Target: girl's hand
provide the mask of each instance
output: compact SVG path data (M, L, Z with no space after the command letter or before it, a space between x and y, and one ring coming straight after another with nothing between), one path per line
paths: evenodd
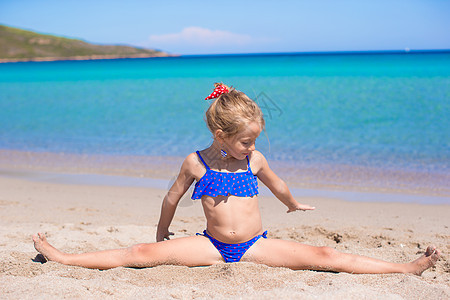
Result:
M309 205L302 204L296 203L298 204L294 207L288 209L287 213L293 212L299 210L305 211L308 210L313 210L316 208Z
M158 230L157 232L156 241L159 242L166 240L170 240L170 236L175 234L173 232L169 232L167 228L166 230L162 231L163 230Z

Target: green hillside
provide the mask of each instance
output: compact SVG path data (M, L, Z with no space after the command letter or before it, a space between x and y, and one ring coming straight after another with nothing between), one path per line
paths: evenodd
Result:
M0 26L0 61L25 61L32 60L36 61L45 60L82 59L122 58L163 56L168 56L168 54L160 51L149 49L138 48L127 46L99 45L92 44L76 39L66 38L43 34L39 34L34 32L1 25Z

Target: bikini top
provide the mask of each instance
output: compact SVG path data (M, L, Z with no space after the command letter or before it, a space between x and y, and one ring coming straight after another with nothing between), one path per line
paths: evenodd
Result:
M247 157L248 167L246 172L221 172L210 169L203 159L198 151L196 151L197 154L206 168L206 173L198 181L195 185L194 191L191 198L194 200L199 199L204 195L215 197L219 195L225 196L232 195L242 197L251 197L258 194L258 186L257 177L252 173L248 157Z

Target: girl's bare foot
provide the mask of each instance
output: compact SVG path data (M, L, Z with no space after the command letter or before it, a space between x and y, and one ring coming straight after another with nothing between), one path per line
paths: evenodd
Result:
M414 261L410 263L411 269L410 273L412 273L419 276L426 270L435 265L439 258L441 253L439 249L438 249L434 246L428 246L424 254L420 257Z
M47 242L47 240L44 234L42 233L38 233L37 235L33 235L34 246L36 250L42 254L48 261L54 261L62 263L64 253L55 248Z

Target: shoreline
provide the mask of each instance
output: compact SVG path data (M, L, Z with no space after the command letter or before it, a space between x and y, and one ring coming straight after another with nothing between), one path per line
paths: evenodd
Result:
M296 165L286 162L269 161L269 164L276 174L282 178L288 185L290 189L311 190L328 190L332 191L406 195L447 198L450 204L450 174L432 174L425 172L407 172L399 170L385 170L359 166L314 164L310 165ZM120 176L137 179L162 180L166 182L173 179L177 175L183 161L184 157L156 156L132 156L77 154L42 152L34 152L0 149L0 169L4 172L36 172L62 174L85 174L89 176Z
M235 57L258 56L262 57L267 56L335 56L362 55L383 55L428 54L446 54L450 53L450 49L413 49L408 51L404 50L377 50L355 51L333 51L329 52L325 51L311 52L287 52L247 53L234 53L212 54L171 54L164 52L159 52L155 54L118 55L91 55L81 56L59 57L47 57L25 58L0 58L0 63L32 62L66 61L89 60L127 59L140 58L167 57L179 57L188 58L209 57L213 58L218 57Z
M64 61L80 61L99 60L103 60L126 59L150 58L167 57L178 57L178 55L173 55L162 52L163 53L149 54L123 55L92 55L82 56L60 57L47 57L25 58L0 58L0 63L8 63L29 62L41 62Z
M86 174L82 173L63 173L10 169L4 169L0 168L0 178L5 178L52 184L76 185L97 186L122 187L152 188L167 192L174 181L175 177L169 178L164 178L140 177L121 175L114 175L91 173ZM323 198L341 200L349 202L365 202L388 203L405 203L429 205L450 205L450 197L422 194L415 194L387 191L382 192L374 191L356 191L349 188L345 189L315 188L303 188L291 187L290 190L294 197L318 198ZM274 197L271 192L263 183L259 182L259 196ZM182 198L184 202L192 201L190 198L195 183L194 182Z

